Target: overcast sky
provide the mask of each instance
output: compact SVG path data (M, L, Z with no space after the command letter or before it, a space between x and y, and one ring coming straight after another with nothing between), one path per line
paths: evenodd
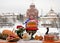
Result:
M29 6L32 2L32 0L0 0L0 12L19 12L23 14L24 14L29 7ZM36 7L39 11L39 13L41 13L41 9L43 9L43 13L47 13L51 8L54 10L56 11L54 12L60 12L60 0L33 0L33 3L35 3Z

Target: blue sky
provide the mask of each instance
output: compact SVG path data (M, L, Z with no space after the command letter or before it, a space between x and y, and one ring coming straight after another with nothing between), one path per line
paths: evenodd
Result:
M23 14L25 14L27 9L29 8L29 6L32 2L32 0L0 0L0 12L19 12ZM60 12L60 0L33 0L33 3L35 3L36 7L39 11L39 13L41 13L41 9L43 9L43 13L47 13L51 8L55 10L55 12Z

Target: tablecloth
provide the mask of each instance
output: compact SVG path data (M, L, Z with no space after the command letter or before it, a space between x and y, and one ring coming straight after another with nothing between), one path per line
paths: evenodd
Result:
M16 43L42 43L44 41L32 40L20 40Z

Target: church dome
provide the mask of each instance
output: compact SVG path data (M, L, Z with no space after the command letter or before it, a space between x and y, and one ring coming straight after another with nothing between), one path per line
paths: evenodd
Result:
M35 4L33 3L29 6L31 7L35 7Z
M52 17L57 17L57 13L53 11L55 10L51 9L47 14L47 16Z
M47 13L50 14L54 13L55 14L54 10L52 9Z

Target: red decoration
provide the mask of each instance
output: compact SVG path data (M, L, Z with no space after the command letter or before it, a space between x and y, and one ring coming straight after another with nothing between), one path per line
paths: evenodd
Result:
M17 28L22 28L24 26L19 25L15 28L19 29Z
M36 27L28 27L30 28L26 28L26 30L38 30L38 28Z

